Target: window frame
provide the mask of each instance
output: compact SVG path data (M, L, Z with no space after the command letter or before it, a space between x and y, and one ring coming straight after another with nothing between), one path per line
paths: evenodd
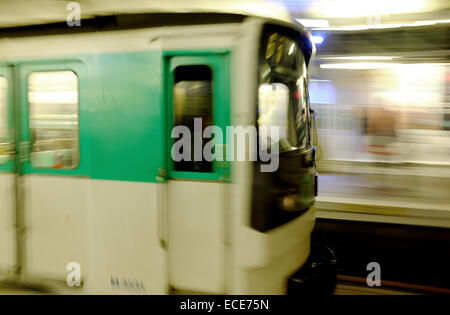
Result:
M166 90L165 94L166 114L166 122L167 126L166 137L167 141L166 156L168 175L169 179L181 179L198 180L217 181L221 180L228 181L230 174L230 165L228 161L217 161L213 160L212 172L200 172L178 171L174 170L174 162L171 156L171 149L174 141L171 137L171 131L174 126L173 89L175 84L174 79L174 71L179 66L201 65L207 66L211 69L212 77L212 100L213 104L212 111L212 124L223 128L224 145L228 143L226 136L225 127L230 125L230 87L229 64L229 50L218 52L213 51L201 52L195 51L189 52L183 51L171 52L169 51L165 53L165 79L164 81Z
M35 63L27 63L19 65L20 99L20 147L21 175L30 173L77 176L89 176L89 149L90 145L88 100L89 94L89 89L86 65L80 60L55 60L50 61L43 61ZM69 71L74 73L77 78L78 108L78 138L79 162L77 166L73 168L45 168L33 166L31 162L32 144L32 140L30 124L30 104L28 100L28 79L31 74L37 72L58 72L61 71Z

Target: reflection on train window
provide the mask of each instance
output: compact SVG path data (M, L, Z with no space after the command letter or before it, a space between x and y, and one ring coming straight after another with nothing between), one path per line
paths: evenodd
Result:
M175 69L174 78L173 102L175 126L185 126L190 129L191 139L190 152L185 152L186 146L180 148L179 153L184 159L180 161L175 161L174 169L177 171L202 172L213 172L212 163L203 159L203 155L195 156L194 138L202 139L201 146L201 150L203 153L203 146L211 139L203 139L202 135L194 134L194 119L199 124L201 118L201 128L195 130L199 130L203 133L205 128L212 125L212 93L211 89L212 81L212 73L210 68L202 65L196 66L180 66ZM178 141L182 136L175 138L174 141Z
M289 90L287 86L281 83L264 83L259 86L258 94L259 112L258 120L260 143L261 148L266 148L280 140L280 144L282 144L282 140L288 140L291 146L296 146L295 126L290 126L289 121L291 116L288 115L289 109ZM270 129L272 127L279 127L279 139L270 139L269 137L272 133Z
M9 125L8 96L7 92L8 86L8 82L5 77L0 77L0 165L8 162L9 158Z
M78 79L74 72L68 71L57 71L55 72L35 72L31 74L28 79L28 99L30 111L30 126L32 137L32 145L31 162L34 167L43 168L50 168L71 169L77 167L79 163L79 134L78 111Z

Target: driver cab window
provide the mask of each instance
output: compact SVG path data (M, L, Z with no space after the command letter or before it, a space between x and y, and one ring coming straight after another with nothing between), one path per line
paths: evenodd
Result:
M291 150L297 148L303 149L309 146L308 110L307 77L307 73L306 62L302 51L297 41L291 37L276 31L267 31L263 37L263 43L260 58L259 80L260 84L258 92L258 126L278 126L280 129L280 137L279 142L281 152ZM269 120L265 117L269 114L273 118Z

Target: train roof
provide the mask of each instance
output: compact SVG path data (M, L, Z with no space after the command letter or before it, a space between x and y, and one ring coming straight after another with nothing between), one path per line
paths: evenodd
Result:
M266 0L187 0L129 0L125 1L115 0L79 0L74 3L79 5L82 20L96 18L100 17L122 15L138 15L152 13L158 14L167 13L181 14L184 13L201 13L226 14L262 17L292 23L293 21L287 9L280 5ZM65 22L69 13L74 9L68 6L69 1L45 0L16 0L14 1L0 1L0 28L8 28L55 23L61 22Z
M291 19L288 11L278 5L261 0L242 0L241 2L232 0L204 1L181 0L164 2L154 1L133 0L127 1L107 0L77 0L81 7L81 27L68 27L67 16L69 12L66 8L68 2L48 0L32 0L32 7L42 14L30 17L30 11L16 15L9 23L5 16L10 16L12 8L19 9L20 5L26 2L31 6L31 1L15 0L15 4L5 10L4 2L0 1L0 44L4 44L8 49L2 51L1 57L7 59L16 53L22 56L34 54L23 52L32 50L45 51L43 47L32 41L25 41L26 37L48 36L47 41L51 38L58 41L61 37L51 35L89 34L112 31L123 31L173 26L208 25L222 25L217 27L209 27L202 32L216 33L227 24L234 24L243 22L246 17L258 17L276 22L281 25L292 26L301 31L309 38L310 34L307 29ZM53 10L59 8L57 14L49 9L46 13L46 6L49 2L54 5ZM52 54L63 53L61 49L56 49L57 43L52 41L53 45ZM10 39L24 37L24 40L15 41L12 47ZM80 40L94 38L85 36L76 38ZM110 41L116 42L117 38L110 38ZM314 49L314 45L310 44L312 48L310 54ZM140 42L134 44L143 46ZM117 35L122 32L113 32ZM24 20L27 16L31 18Z

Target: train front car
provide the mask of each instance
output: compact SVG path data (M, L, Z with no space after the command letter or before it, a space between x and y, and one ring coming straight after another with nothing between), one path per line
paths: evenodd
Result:
M314 147L311 142L313 125L308 99L308 66L315 50L306 30L288 22L242 14L194 13L156 13L129 14L82 20L81 26L68 32L66 23L2 29L0 34L9 40L0 41L0 119L10 124L3 132L1 148L12 148L0 151L1 214L0 273L10 280L41 285L52 292L75 293L154 294L177 293L234 294L285 294L292 275L298 275L311 255L310 237L315 223L314 204L317 187Z
M247 166L235 165L234 180L237 187L234 191L235 200L245 200L246 211L236 235L236 262L238 266L237 293L268 294L276 294L287 293L288 278L304 265L310 253L310 236L315 223L314 208L315 196L317 192L317 176L315 160L315 148L312 144L312 128L313 124L308 96L308 66L315 49L309 38L309 34L302 28L276 21L256 20L253 26L256 30L239 49L246 49L253 52L249 60L253 61L255 68L248 69L255 84L245 85L246 78L236 78L235 92L245 88L250 91L248 97L256 107L248 106L253 110L248 110L258 130L258 160ZM239 183L245 183L246 189L241 193ZM238 117L241 110L235 106L236 113L232 117ZM248 199L244 198L247 188L248 184ZM277 130L277 135L271 134L271 130ZM237 99L237 107L242 99ZM254 45L251 50L246 46Z

